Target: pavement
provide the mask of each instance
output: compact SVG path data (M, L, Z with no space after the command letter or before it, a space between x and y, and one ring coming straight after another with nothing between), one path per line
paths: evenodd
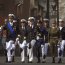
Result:
M37 59L38 58L34 57L33 63L28 63L27 60L28 60L26 56L25 61L25 63L23 63L20 61L20 57L15 57L15 62L10 63L6 63L5 61L5 57L1 56L0 57L0 65L30 65L28 64L33 65L65 65L65 57L63 57L62 62L63 63L58 64L60 63L56 63L58 62L58 58L56 57L55 61L57 62L53 63L52 62L52 58L51 57L47 57L46 59L46 63L42 63L41 61L41 63L37 63ZM41 60L42 60L42 59L41 58Z

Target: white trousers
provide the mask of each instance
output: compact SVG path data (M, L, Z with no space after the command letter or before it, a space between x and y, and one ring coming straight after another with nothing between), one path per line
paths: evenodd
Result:
M15 55L15 44L12 44L12 48L14 51L12 53L12 60Z
M42 59L44 55L47 55L48 49L48 43L43 44L45 45L41 45L42 55Z
M8 49L7 54L8 62L11 61L12 61L11 51L9 50Z
M12 61L12 56L11 52L13 40L8 41L10 42L6 42L6 44L7 54L8 62L11 61Z
M27 56L29 56L29 62L33 61L33 46L35 45L36 41L37 40L32 40L31 43L31 48L29 50L29 42L27 46L28 46L27 49Z
M22 50L21 55L21 60L22 62L25 61L25 51L26 41L25 39L22 43L22 44L19 45Z
M63 40L60 42L60 46L58 48L58 58L62 58L63 57L63 53L65 44L65 40ZM61 54L61 55L60 56L60 54Z
M21 61L24 62L25 60L25 52L23 48L23 51L21 53Z
M33 61L33 48L30 48L30 50L27 46L27 56L29 56L29 62Z

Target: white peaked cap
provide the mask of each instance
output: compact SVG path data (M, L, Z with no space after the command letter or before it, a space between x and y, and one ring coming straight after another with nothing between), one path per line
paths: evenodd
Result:
M26 21L25 19L21 19L21 22Z
M35 20L35 18L33 17L29 17L28 20L33 20L31 19Z
M14 14L8 14L8 16L13 16L14 18Z
M27 21L25 19L21 19L21 21Z
M42 19L45 21L49 21L50 20L46 18Z

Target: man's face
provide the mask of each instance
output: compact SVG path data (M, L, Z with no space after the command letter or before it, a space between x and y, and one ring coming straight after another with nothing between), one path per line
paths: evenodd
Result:
M29 25L33 25L33 22L29 21L28 25L29 23Z
M48 25L48 23L44 22L44 27L47 27Z
M54 23L52 23L52 27L56 27L56 24Z
M25 23L21 23L21 26L25 26Z
M13 19L11 18L8 19L10 20L8 21L13 22Z

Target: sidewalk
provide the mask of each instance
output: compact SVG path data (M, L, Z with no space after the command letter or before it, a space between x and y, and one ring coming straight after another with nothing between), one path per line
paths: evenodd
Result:
M21 57L15 57L15 61L14 64L16 64L21 63L20 58ZM52 63L52 58L51 57L47 57L46 59L46 63L50 63L48 64ZM0 55L0 63L7 63L5 61L5 57L3 56L1 57ZM37 61L37 58L35 56L33 62L34 63L38 62ZM65 64L65 57L63 57L62 62L62 64ZM29 63L26 61L28 61L27 56L25 59L25 63ZM55 61L56 59L56 64L58 62L58 58L56 57ZM42 61L42 58L41 59Z

